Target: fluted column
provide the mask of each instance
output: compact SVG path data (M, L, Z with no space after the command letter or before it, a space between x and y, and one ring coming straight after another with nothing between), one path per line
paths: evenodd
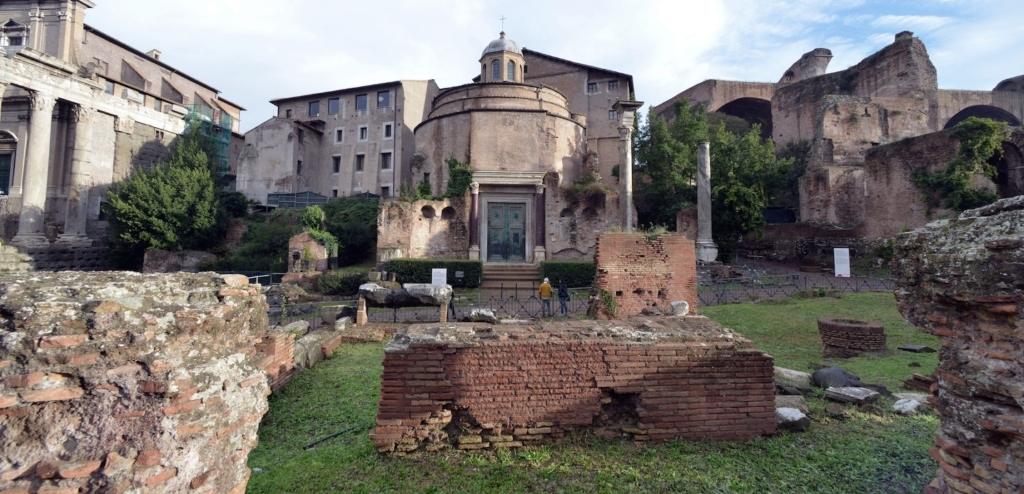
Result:
M479 224L479 182L471 182L470 187L471 195L469 228L470 230L470 236L469 259L480 259Z
M75 135L70 184L67 202L64 232L58 239L57 243L71 246L82 247L91 246L92 242L86 235L86 228L92 152L92 122L95 111L77 104L72 110L72 119L75 123Z
M49 169L49 155L53 110L56 100L53 96L36 91L29 91L30 117L28 144L23 181L22 203L17 234L12 240L12 244L27 247L45 247L49 245L44 230L44 215Z

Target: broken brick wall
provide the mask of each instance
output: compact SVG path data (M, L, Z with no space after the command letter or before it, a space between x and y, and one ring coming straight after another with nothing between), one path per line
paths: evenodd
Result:
M473 328L472 323L442 326L420 325L401 329L386 349L377 427L371 437L380 453L401 454L421 449L436 450L451 445L460 449L497 449L543 443L560 438L573 429L588 429L601 436L627 438L637 441L661 442L672 438L742 440L776 432L772 358L753 347L750 341L713 323L703 322L723 331L715 338L661 338L652 335L667 328L646 327L637 332L601 327L601 321L579 321L584 327L564 332L542 328ZM669 333L687 332L673 327Z
M671 301L688 301L691 314L697 314L697 287L695 245L693 239L677 233L650 237L640 234L618 233L606 233L598 237L595 258L597 274L594 287L605 292L616 301L614 312L601 301L602 309L598 314L620 319L640 314L645 308L654 307L667 311L671 310Z
M932 400L941 421L930 455L940 463L937 478L928 488L928 492L1024 492L1024 379L1024 258L1024 196L1017 196L899 236L896 247L897 302L901 314L922 331L939 336L942 345Z
M150 492L242 493L248 480L247 454L257 441L256 429L267 408L268 384L263 370L256 365L254 343L267 327L267 305L258 285L249 285L246 276L201 274L143 274L127 272L12 273L0 281L0 492Z

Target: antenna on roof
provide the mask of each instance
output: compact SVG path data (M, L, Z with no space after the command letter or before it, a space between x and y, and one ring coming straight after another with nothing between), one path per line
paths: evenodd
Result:
M507 19L503 14L501 18L500 17L501 25L501 31L504 32L504 21Z

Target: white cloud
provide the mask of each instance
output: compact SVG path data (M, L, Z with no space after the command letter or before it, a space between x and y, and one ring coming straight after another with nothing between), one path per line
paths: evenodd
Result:
M871 24L876 27L891 27L903 30L914 30L931 31L942 27L950 23L952 19L945 17L925 15L884 15L875 19Z

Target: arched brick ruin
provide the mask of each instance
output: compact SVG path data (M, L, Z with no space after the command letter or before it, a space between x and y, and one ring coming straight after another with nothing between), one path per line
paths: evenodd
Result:
M254 345L267 326L267 305L257 286L250 286L246 277L205 274L146 275L126 272L24 273L0 278L0 492L150 492L243 493L248 479L247 454L257 441L256 429L267 408L268 384Z
M939 336L942 344L932 401L941 420L930 455L940 463L936 478L925 491L930 493L977 492L991 493L1024 491L1024 386L1021 376L1024 371L1024 205L1024 195L964 213L954 219L931 223L925 228L900 235L897 244L897 299L900 312L922 331Z

